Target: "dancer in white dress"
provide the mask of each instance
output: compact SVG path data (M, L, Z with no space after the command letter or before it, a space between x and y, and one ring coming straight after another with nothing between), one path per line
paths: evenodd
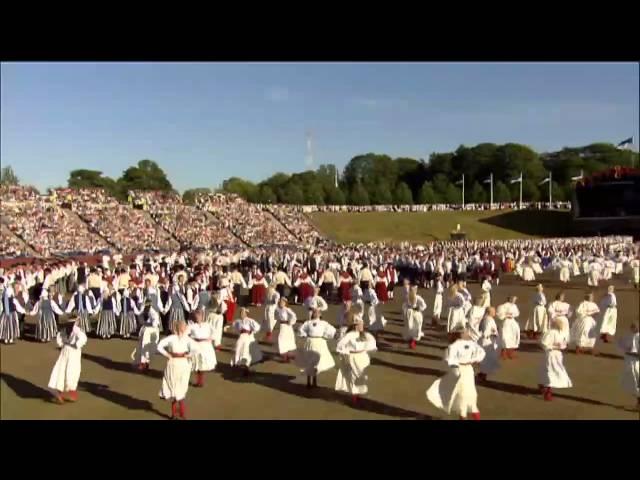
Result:
M515 352L519 348L520 340L520 328L516 319L519 317L520 313L516 303L517 297L513 296L509 296L506 302L498 307L497 312L497 317L501 322L500 329L501 358L506 359L513 359L516 357Z
M57 334L56 341L58 346L61 350L53 369L49 380L48 387L54 391L54 401L59 404L63 404L65 400L73 402L78 401L77 388L81 372L81 349L87 344L87 336L76 324L78 317L71 317L67 322L62 325L60 330ZM67 396L62 396L67 392Z
M407 301L403 304L404 318L404 323L403 336L404 340L409 342L409 348L414 349L416 348L416 342L420 340L424 334L422 329L423 321L423 313L427 306L423 298L417 294L418 289L417 286L413 286L409 293Z
M560 269L559 270L559 278L560 282L565 283L569 282L570 280L570 270L571 264L568 260L563 258L559 262Z
M568 343L570 338L570 332L569 319L573 314L571 306L563 300L566 298L564 292L559 292L556 296L554 301L550 304L547 310L548 314L549 322L556 320L560 322L561 330L565 338L565 343Z
M485 351L485 356L479 366L479 372L476 378L480 381L485 381L488 375L495 373L499 368L500 364L499 351L499 333L497 325L494 319L496 314L495 308L491 306L487 309L487 313L482 320L480 327L481 336L479 342Z
M212 326L214 334L213 339L213 343L217 351L221 350L222 346L222 340L224 328L224 316L227 310L227 303L223 300L222 295L223 290L219 290L211 295L209 306L206 311L206 321Z
M448 318L447 327L447 331L449 334L453 334L454 331L458 331L465 326L466 322L465 313L465 300L463 295L458 290L458 285L453 285L450 289ZM451 335L449 339L453 340L454 335Z
M177 419L179 414L179 418L186 419L186 409L184 401L188 390L191 371L191 358L197 349L197 345L188 335L186 322L181 319L174 322L174 332L160 341L157 347L157 352L168 359L164 372L161 389L158 395L163 399L171 401L171 419Z
M298 333L300 337L305 339L304 346L298 350L297 362L302 371L307 377L307 388L317 387L317 375L323 372L331 369L335 366L335 362L327 345L327 340L335 337L336 332L335 328L325 321L321 319L320 311L316 310L312 313L312 319L305 322L300 328Z
M316 287L314 290L314 295L307 298L304 303L304 307L308 310L308 315L310 320L312 318L312 314L314 310L318 310L321 312L325 312L328 308L328 304L320 294L320 288Z
M449 415L453 414L458 415L460 419L466 419L469 413L473 420L480 420L480 414L477 404L477 393L473 365L482 362L485 356L485 350L476 343L470 340L468 333L458 330L454 334L459 337L445 350L445 361L449 368L449 372L434 382L426 392L427 399L436 407Z
M138 335L138 344L132 355L132 360L140 371L149 370L151 358L157 353L157 347L160 337L161 320L158 312L150 306L148 300L143 310L143 318L145 318L143 325Z
M263 325L261 329L266 333L266 340L271 342L273 331L276 325L275 312L281 295L276 290L272 283L267 289L265 297L265 308Z
M602 313L602 318L599 330L600 336L603 342L608 343L609 341L609 337L613 337L615 335L617 322L617 301L615 293L615 289L613 285L610 285L606 294L600 302L600 309Z
M536 281L535 280L535 275L531 260L528 260L527 262L523 264L522 269L522 277L523 281L528 282Z
M467 329L472 341L477 341L481 338L480 324L486 312L486 308L484 306L484 293L483 295L476 297L474 304L470 310L467 316Z
M344 300L341 306L338 311L337 317L337 321L338 331L336 339L339 342L346 333L348 329L352 322L352 304L351 300Z
M441 275L438 273L435 280L435 294L433 307L432 314L432 323L435 327L439 325L440 319L442 312L443 305L444 283L442 282Z
M378 313L377 308L379 301L377 295L373 287L369 287L363 291L362 301L363 303L363 317L367 330L377 338L380 332L384 330L386 323L385 317Z
M486 276L482 283L481 288L483 292L483 296L482 297L484 301L482 305L486 310L491 304L491 289L492 291L491 276Z
M525 325L525 332L528 338L538 339L548 328L548 314L546 308L546 297L544 293L544 288L542 284L538 284L536 288L537 291L532 300L533 306L532 313Z
M594 316L600 312L598 305L593 302L593 294L589 293L584 296L584 301L580 303L576 310L576 319L570 329L570 343L575 346L575 350L577 354L585 353L589 353L593 354L593 350L596 342L597 334L597 325Z
M279 333L277 339L277 346L279 355L281 356L284 362L289 362L291 357L294 356L297 349L294 330L294 326L297 321L296 315L291 308L288 307L288 301L286 297L281 297L278 303L278 307L275 312L275 317L279 325Z
M540 382L538 386L543 394L545 402L553 399L552 392L552 388L572 388L572 383L564 366L562 350L567 349L567 340L565 335L562 330L563 326L562 321L556 319L551 321L550 329L542 336L541 344L545 352L544 359L540 371Z
M336 350L339 355L339 365L338 374L336 379L335 390L347 392L351 394L353 403L358 404L359 396L368 394L368 377L365 371L370 364L369 352L376 351L376 342L374 337L369 333L364 331L364 323L361 317L354 317L354 324L350 327L350 331L344 335L337 345Z
M263 357L262 352L254 335L260 331L260 324L256 321L248 316L248 310L245 308L240 308L240 318L235 321L233 325L234 329L239 332L239 336L236 342L234 356L231 361L231 366L239 367L243 369L244 376L249 376L251 364L252 365L261 361Z
M200 309L192 313L195 321L189 324L189 335L196 343L196 349L192 356L192 369L196 375L195 387L204 387L204 373L215 369L217 362L215 351L213 345L214 333L214 329L208 322L204 322L204 312Z
M630 325L630 332L618 341L618 345L624 353L624 363L622 377L622 386L625 391L636 398L636 407L640 412L640 385L639 362L639 331L637 322Z

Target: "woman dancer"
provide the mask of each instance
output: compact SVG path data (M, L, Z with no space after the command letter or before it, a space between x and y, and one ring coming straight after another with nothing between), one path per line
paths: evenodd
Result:
M414 349L416 348L416 343L423 337L423 313L427 306L423 298L417 294L418 289L415 285L410 291L407 300L403 306L404 316L404 325L403 336L404 340L409 342L409 348Z
M484 301L483 302L482 307L486 309L491 305L491 292L492 288L491 281L491 277L487 275L481 285L481 289L483 292L483 297Z
M338 333L337 334L336 340L339 341L342 339L347 332L348 327L352 324L353 317L352 312L352 302L349 300L345 300L338 311L337 318Z
M366 369L370 364L369 352L376 351L376 342L374 337L370 334L364 331L364 323L361 318L356 317L353 324L345 335L337 344L336 350L340 357L338 374L336 379L335 390L347 392L351 394L353 403L357 404L360 396L368 393Z
M376 339L380 332L383 331L386 324L386 321L384 317L376 311L379 302L374 288L370 287L364 290L362 298L364 315L363 318L367 326L367 330L373 334Z
M472 341L478 342L481 336L480 324L484 317L486 312L486 308L484 306L484 294L475 298L475 303L469 311L467 318L467 329Z
M143 314L144 322L138 336L138 344L131 356L135 366L142 371L148 370L150 366L150 360L157 352L157 347L160 337L161 320L158 312L148 304L143 309Z
M196 343L196 348L192 356L192 369L196 375L195 387L204 387L204 373L215 369L217 362L215 351L213 346L214 330L210 323L204 321L204 314L202 310L198 310L193 313L194 321L189 324L189 335Z
M73 402L78 401L77 388L81 372L81 349L87 344L87 338L84 332L76 325L77 317L70 317L61 327L60 332L57 333L56 341L58 346L61 350L53 369L49 380L48 387L54 391L54 403L63 404L65 400ZM65 393L69 394L65 397L63 397Z
M552 392L552 388L572 388L572 383L564 366L562 350L567 349L567 339L562 330L563 326L562 321L556 319L551 321L551 327L542 337L541 344L545 352L544 360L540 372L540 381L539 385L545 401L550 401L553 399Z
M265 303L264 320L261 329L266 332L266 340L271 342L273 331L276 325L275 313L280 297L279 293L275 289L273 285L269 285L265 298Z
M477 404L477 393L474 374L473 365L482 362L485 356L484 349L471 340L467 332L462 329L458 329L453 333L457 337L445 351L445 361L449 368L448 373L434 382L426 393L428 400L437 408L444 411L449 415L454 414L458 415L460 419L466 419L470 412L472 420L480 420L480 414Z
M432 314L432 323L434 326L438 326L441 318L443 303L444 283L442 282L441 275L438 273L435 278L435 287L436 293L435 293L433 309Z
M54 300L49 298L49 292L43 288L40 300L35 304L33 309L28 313L31 315L39 314L36 326L36 339L44 343L56 338L58 332L55 314L60 315L64 313L58 304Z
M485 356L479 366L479 372L477 376L479 381L485 381L488 375L495 373L499 368L499 332L495 320L496 311L494 307L489 307L480 325L481 336L479 342L485 352Z
M86 291L84 284L78 284L78 289L70 299L65 312L68 314L74 313L78 318L77 324L80 329L87 333L91 332L91 322L90 317L94 312L94 305L97 303L91 291Z
M448 318L447 327L447 331L450 335L450 341L453 341L457 336L452 334L455 331L461 331L464 327L466 323L465 312L465 297L459 292L459 288L457 284L454 284L450 289Z
M122 338L126 339L130 338L131 334L135 333L137 329L137 323L136 316L141 315L142 313L135 301L131 298L129 288L124 288L120 304L120 322L119 333Z
M612 337L615 335L617 322L617 301L615 293L614 294L615 289L613 285L609 286L606 294L601 301L600 308L603 313L600 328L599 330L600 336L603 342L608 343L610 335Z
M624 390L636 398L636 407L640 412L640 388L639 359L639 332L637 323L630 324L630 332L619 341L618 345L624 353L624 363L622 377L622 385Z
M593 316L600 312L598 305L593 302L593 294L588 292L576 310L576 320L570 330L570 341L575 347L576 354L585 353L593 353L594 348L597 336L597 326Z
M336 331L334 327L322 319L319 311L315 310L312 314L312 318L304 323L300 328L298 333L300 337L305 338L304 346L299 350L297 360L302 372L307 376L307 388L317 387L317 375L334 367L335 363L327 345L327 340L335 337Z
M528 338L536 339L548 329L548 316L546 308L546 297L544 293L544 288L542 284L538 284L536 288L537 291L532 300L533 306L533 311L531 317L528 318L525 327L525 332Z
M291 308L288 307L288 301L286 297L281 297L278 303L278 307L275 312L274 316L279 324L279 333L277 339L277 346L279 355L281 356L284 362L288 363L293 355L294 356L297 349L294 330L293 328L297 321L296 315Z
M556 296L554 302L551 303L548 308L548 315L549 321L558 320L562 332L565 337L565 343L569 343L570 335L569 319L573 313L570 305L564 301L565 296L564 292L559 292Z
M245 308L240 308L240 318L234 322L233 327L239 332L239 336L236 342L234 356L231 361L231 366L242 368L244 376L248 376L252 365L261 361L263 356L259 345L254 335L260 331L260 324L256 321L248 316L248 310Z
M224 324L224 315L227 310L227 304L222 300L220 291L216 291L210 297L210 302L207 311L206 321L212 326L214 334L213 335L213 343L216 350L220 350L222 346L222 340Z
M516 304L517 297L513 296L509 296L506 302L498 307L497 312L497 317L502 323L500 328L501 352L502 359L513 359L516 357L515 352L518 348L520 343L520 327L516 320L519 316L519 310Z
M188 335L186 321L179 320L174 323L174 333L161 340L157 347L157 352L168 359L164 372L161 389L158 395L163 399L171 401L171 420L181 418L186 420L186 413L185 400L188 390L191 371L191 358L197 349L197 345Z
M116 322L116 316L120 314L120 306L117 297L117 295L112 286L108 285L103 292L103 296L99 300L96 311L100 313L96 330L97 335L104 339L109 339L115 334L117 325Z

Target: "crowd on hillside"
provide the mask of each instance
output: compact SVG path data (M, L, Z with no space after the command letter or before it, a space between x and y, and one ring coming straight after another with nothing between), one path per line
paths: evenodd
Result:
M418 212L441 211L458 211L462 210L469 211L502 210L515 210L520 208L518 202L505 202L501 203L466 203L464 207L460 204L426 204L404 205L365 205L361 206L355 205L311 205L289 206L292 210L300 212ZM537 210L549 210L549 202L522 202L522 209ZM551 207L552 210L567 210L571 208L571 202L552 202Z

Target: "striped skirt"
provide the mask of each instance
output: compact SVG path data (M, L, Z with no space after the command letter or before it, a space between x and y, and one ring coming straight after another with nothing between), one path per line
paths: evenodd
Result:
M88 313L86 310L82 312L77 312L78 318L77 325L84 333L88 333L91 332L91 321Z
M128 311L126 314L121 312L120 319L120 324L119 333L121 337L128 338L137 331L137 322L136 317L133 311Z
M183 308L181 307L174 308L172 307L169 312L169 328L170 332L173 332L178 321L185 321L185 317Z
M15 339L19 337L19 327L18 316L16 312L9 313L4 311L0 316L0 341L7 343L12 343Z
M43 312L41 311L38 318L36 325L36 329L35 334L38 341L44 342L48 342L54 339L58 333L55 315L51 311L47 311Z
M102 310L99 315L99 317L96 331L97 335L103 338L108 338L114 335L116 331L116 318L115 313L111 310Z
M63 277L58 280L57 279L56 285L59 293L64 296L67 292L66 278Z

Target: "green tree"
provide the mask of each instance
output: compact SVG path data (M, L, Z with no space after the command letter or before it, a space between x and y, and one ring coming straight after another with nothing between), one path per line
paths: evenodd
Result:
M122 175L117 182L121 191L130 190L150 190L171 191L173 188L164 171L159 167L157 163L151 160L146 159L138 162L136 166L130 167L124 171Z
M448 188L451 183L448 179L445 174L438 174L434 176L432 184L433 184L433 188L437 195L438 195L442 198L445 198L447 193Z
M10 165L3 167L0 171L0 185L5 186L18 186L20 182L18 177L15 174L11 166Z
M343 191L339 188L335 188L334 186L328 188L326 192L327 204L332 205L346 205L346 198Z
M396 187L394 191L394 203L400 205L413 205L413 199L411 191L406 183L403 182L399 182Z
M323 187L319 183L315 183L305 189L305 203L311 205L324 205L324 191Z
M350 193L349 200L349 204L354 205L369 205L370 203L368 194L366 190L359 181L357 182L352 189Z
M195 199L200 195L204 195L208 194L212 192L210 188L195 188L193 189L189 189L184 191L182 198L183 203L191 205L195 204Z
M473 183L469 192L469 196L467 201L470 203L487 203L487 193L477 181Z
M296 205L302 205L305 200L304 195L300 186L295 182L288 182L283 190L285 199L285 203Z
M524 179L523 182L523 202L535 202L539 201L540 197L540 190L537 184L530 180Z
M265 204L273 204L278 202L278 199L275 193L269 185L261 185L259 189L259 202Z
M388 205L393 202L393 198L388 184L386 180L378 180L371 186L367 189L369 197L371 204L378 205Z
M452 184L450 184L446 187L446 191L444 197L445 203L452 204L461 204L462 200L461 189Z
M77 189L86 188L102 188L109 194L118 198L122 199L126 198L126 191L120 191L117 182L111 178L103 176L101 171L81 169L71 171L68 181L67 180L68 187Z
M245 180L238 177L231 177L223 182L222 187L223 192L228 193L235 194L247 200L257 196L258 187L250 181Z
M553 201L559 201L561 202L566 200L565 191L565 189L560 186L557 182L553 181L552 184L552 197Z
M494 202L499 203L504 203L511 202L511 195L509 189L503 182L499 181L494 185Z
M436 194L432 186L429 182L424 182L419 193L418 199L418 203L423 204L435 204L440 203Z

